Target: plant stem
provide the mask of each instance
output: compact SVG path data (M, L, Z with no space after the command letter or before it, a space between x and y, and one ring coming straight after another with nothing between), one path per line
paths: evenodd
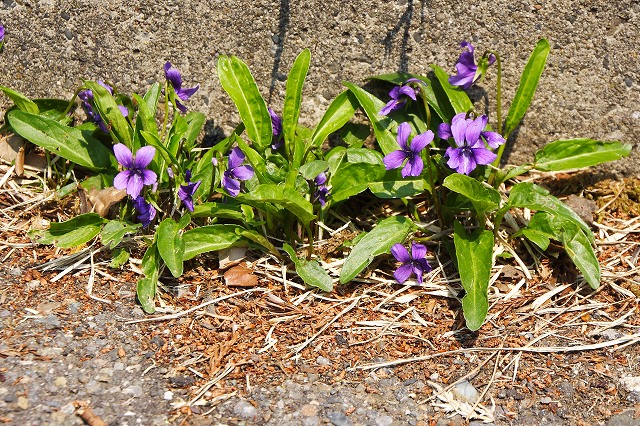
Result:
M438 195L435 189L435 185L434 180L432 173L432 158L428 149L426 155L427 170L427 174L428 182L433 200L434 206L436 210L441 229L444 227L444 220L442 214L440 202ZM427 131L429 128L431 119L431 115L429 106L427 102L425 90L421 89L420 91L423 103L424 110L427 118L426 123Z

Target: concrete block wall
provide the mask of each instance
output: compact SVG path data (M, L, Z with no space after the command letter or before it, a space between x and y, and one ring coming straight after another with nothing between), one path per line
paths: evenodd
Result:
M490 2L463 2L447 0L324 0L253 0L161 0L151 1L5 0L1 3L0 20L6 27L6 45L0 56L0 83L35 97L70 97L83 78L111 80L123 92L143 92L153 81L163 81L162 65L169 60L182 71L186 87L200 83L200 89L187 105L208 114L208 132L228 132L240 118L216 78L216 59L221 54L234 54L248 63L268 103L281 112L285 77L296 55L305 47L311 50L312 62L304 93L302 121L311 126L317 122L332 99L343 89L342 80L363 84L368 75L398 71L427 73L431 63L437 63L451 73L460 51L457 44L464 39L473 41L480 53L489 48L501 52L504 65L504 101L507 109L527 58L540 37L548 38L552 48L540 86L506 161L516 164L531 160L534 151L549 141L563 138L584 137L620 140L635 145L640 136L640 3L636 0L609 1L565 0L498 0ZM635 149L630 158L608 166L606 170L629 175L638 175L640 154ZM482 87L493 101L495 74L491 72ZM0 106L4 112L9 103L3 96Z

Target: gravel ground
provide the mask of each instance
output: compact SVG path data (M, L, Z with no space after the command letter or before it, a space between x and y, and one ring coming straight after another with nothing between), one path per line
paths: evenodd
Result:
M480 421L468 423L458 415L448 418L431 403L425 401L433 393L431 384L440 382L439 373L423 372L420 365L378 369L368 373L346 373L336 358L321 356L295 364L295 373L287 374L292 364L287 362L282 372L228 380L225 388L234 390L220 395L216 407L194 405L189 414L185 409L174 411L172 405L190 399L197 388L193 374L156 356L159 349L170 343L159 334L149 340L151 328L142 324L126 324L122 318L141 318L145 315L134 303L132 282L121 282L111 293L110 304L87 297L82 287L87 280L71 278L53 283L42 277L36 278L26 268L14 267L0 271L2 294L0 301L0 422L19 425L77 425L84 424L76 409L79 405L88 406L96 416L111 425L219 424L318 425L480 425ZM609 358L601 358L602 375L588 373L593 360L586 362L582 354L522 358L520 370L536 369L536 362L550 373L538 380L524 379L494 387L487 397L496 404L495 421L496 425L571 424L639 425L640 393L626 391L620 380L631 372L640 377L638 347L634 346ZM477 360L461 358L442 360L444 368L466 373ZM460 394L472 395L478 391L467 381L457 386ZM622 358L627 367L618 369L616 362ZM559 373L568 371L572 379L564 380ZM561 359L557 366L549 364L552 359Z

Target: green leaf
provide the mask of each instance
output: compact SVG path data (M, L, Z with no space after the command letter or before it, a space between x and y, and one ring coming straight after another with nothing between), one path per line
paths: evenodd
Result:
M100 231L102 226L107 220L94 213L86 213L75 217L67 221L59 223L52 222L49 229L44 231L34 231L30 232L30 236L41 236L37 243L44 244L54 244L58 247L63 248L71 248L79 246L86 243L94 238Z
M8 114L9 123L16 133L33 143L76 164L94 171L117 170L117 162L113 153L89 132L66 126L55 121L41 116L32 114L19 110L14 110Z
M572 220L553 213L543 212L538 212L531 219L528 225L515 235L522 234L544 250L548 247L550 238L556 240L562 243L567 254L582 273L585 279L590 286L596 290L599 286L601 277L600 266L597 258L588 236L581 227Z
M198 227L185 232L182 236L184 244L184 251L183 260L189 260L202 253L224 249L236 245L243 237L235 231L241 227L235 225L214 224L216 225L210 225Z
M567 253L574 263L582 273L585 279L592 289L597 289L600 284L601 275L599 262L588 237L583 230L573 223L566 223L561 234L561 241Z
M127 120L122 114L114 97L110 94L108 90L96 82L90 81L85 81L84 85L92 91L94 98L95 105L107 128L114 139L124 144L131 149L132 147L132 129Z
M373 261L376 256L389 252L394 243L402 243L413 226L413 222L402 216L393 216L380 221L376 227L359 240L345 261L340 276L340 281L342 284L350 282Z
M260 93L253 77L247 65L239 59L235 57L228 57L223 55L218 58L218 74L222 86L232 99L238 109L240 117L244 124L246 132L255 145L262 151L271 145L272 137L273 136L271 119L265 102Z
M332 102L318 124L315 128L312 135L310 145L312 147L320 147L329 135L344 126L351 118L354 114L358 106L358 100L349 89L338 95Z
M587 167L610 161L614 161L629 155L632 148L630 144L625 144L615 141L601 141L589 139L572 139L570 140L559 140L546 145L536 153L535 158L534 168L543 171L559 171L563 170Z
M425 181L421 178L416 178L410 179L406 179L391 181L392 180L385 181L369 182L368 187L376 197L384 199L409 197L421 194L425 191Z
M307 285L318 288L326 292L331 292L333 289L333 284L331 278L323 267L315 260L298 259L294 250L290 245L285 243L282 248L288 253L296 268L296 272Z
M125 264L126 264L130 257L130 253L126 250L122 248L117 248L112 251L111 255L111 261L109 265L112 268L117 269L121 268Z
M149 110L154 117L157 111L157 106L159 98L162 92L161 91L160 85L157 81L148 90L143 97L146 103Z
M501 183L508 181L508 180L521 175L529 171L533 167L529 164L524 164L524 165L509 167L504 167L496 173L496 179L494 183L494 187L499 187Z
M461 282L465 291L465 295L462 300L462 307L467 327L474 332L481 327L486 317L488 310L488 286L491 274L494 241L492 231L478 229L469 235L457 220L454 224L454 241L456 256Z
M143 130L148 133L154 135L158 136L158 130L155 115L145 100L136 94L133 94L132 96L138 105L137 115L136 120L136 131L140 132ZM139 149L139 145L133 148L135 149Z
M148 313L155 313L155 303L154 301L157 289L157 284L160 272L161 262L160 256L157 249L156 243L153 243L146 251L143 257L141 266L145 277L139 280L137 284L137 296L138 300L141 304L143 310Z
M371 134L371 128L369 124L361 123L356 123L348 122L342 127L339 135L346 144L350 147L362 147Z
M541 211L534 214L526 227L515 233L514 237L522 235L531 241L544 251L548 248L551 239L558 239L558 235L555 228L552 224L556 216L546 212Z
M356 163L344 162L330 179L331 191L330 199L333 204L347 199L368 189L370 183L380 180L385 175L385 170L384 166L380 164Z
M108 221L100 233L102 244L112 249L116 247L122 240L126 234L136 233L138 229L143 225L139 224L135 224L128 222L116 220Z
M575 223L582 229L589 238L590 242L593 244L595 240L589 227L574 211L548 192L546 189L529 182L523 182L513 186L510 192L509 200L505 208L511 208L515 207L524 208L528 208L535 211L544 211L566 219Z
M485 213L497 210L500 206L500 202L501 198L499 192L492 188L484 185L480 182L468 176L459 173L455 173L446 177L443 183L445 187L468 198L472 203L480 219Z
M139 132L143 137L147 144L154 147L166 162L170 165L177 165L178 161L176 158L162 142L158 138L157 134L151 133L143 130Z
M443 69L433 63L431 66L436 76L438 83L444 92L456 114L463 112L467 112L473 109L473 105L467 94L461 89L450 84L448 80L449 76Z
M261 246L274 255L279 258L280 254L273 244L263 235L253 230L250 230L238 227L236 230L236 233L244 238L249 241L251 241Z
M194 211L190 214L194 218L208 217L213 218L221 218L242 221L244 217L238 205L232 205L214 202L207 202L194 206Z
M252 205L252 202L271 203L278 205L295 215L304 225L308 225L316 217L313 213L313 205L295 190L284 186L272 184L260 184L249 193L237 195L236 199L241 202Z
M184 144L186 151L191 151L195 144L195 142L201 131L206 121L206 117L203 113L195 111L190 111L185 117L188 124L185 134L182 136L186 139Z
M0 86L0 90L5 93L5 95L9 97L19 109L28 113L35 114L39 114L39 109L35 102L34 102L21 93L9 88L4 86Z
M385 155L398 149L395 133L397 130L397 123L387 116L380 116L379 113L385 105L385 103L373 95L358 86L348 82L342 82L355 96L368 117L373 127L376 138L381 150Z
M299 171L303 178L307 180L311 180L316 178L321 172L326 172L329 167L329 162L322 160L316 160L307 163L300 167Z
M294 153L294 144L300 111L303 85L309 68L310 60L310 50L304 49L297 57L288 76L286 84L286 93L284 103L282 124L286 149L290 153Z
M520 79L520 83L513 101L509 109L505 122L504 134L505 140L518 125L524 116L529 106L534 95L541 75L543 71L550 48L549 43L546 39L539 40L530 57L527 63Z
M179 224L170 218L165 218L158 226L156 233L158 251L164 262L174 277L179 278L183 272L183 258L185 254L185 244Z

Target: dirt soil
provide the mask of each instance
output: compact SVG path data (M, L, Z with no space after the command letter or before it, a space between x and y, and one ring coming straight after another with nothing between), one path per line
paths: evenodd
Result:
M383 259L364 277L329 294L304 289L274 258L250 258L232 280L219 268L217 255L201 256L178 281L163 275L158 313L145 315L135 300L136 263L117 269L108 268L109 256L89 246L73 252L32 244L25 231L66 216L59 203L6 190L0 194L2 212L0 246L0 423L20 425L160 425L259 424L282 425L482 425L640 425L640 281L638 270L640 220L635 214L638 180L600 182L579 190L564 191L580 198L579 204L592 211L603 278L599 290L590 290L563 253L532 258L524 248L517 250L521 263L513 259L497 260L490 292L490 311L485 325L475 334L465 328L460 306L460 284L445 254L434 251L430 262L437 266L422 286L393 284L391 259ZM585 180L574 176L555 176L542 182L557 192Z

